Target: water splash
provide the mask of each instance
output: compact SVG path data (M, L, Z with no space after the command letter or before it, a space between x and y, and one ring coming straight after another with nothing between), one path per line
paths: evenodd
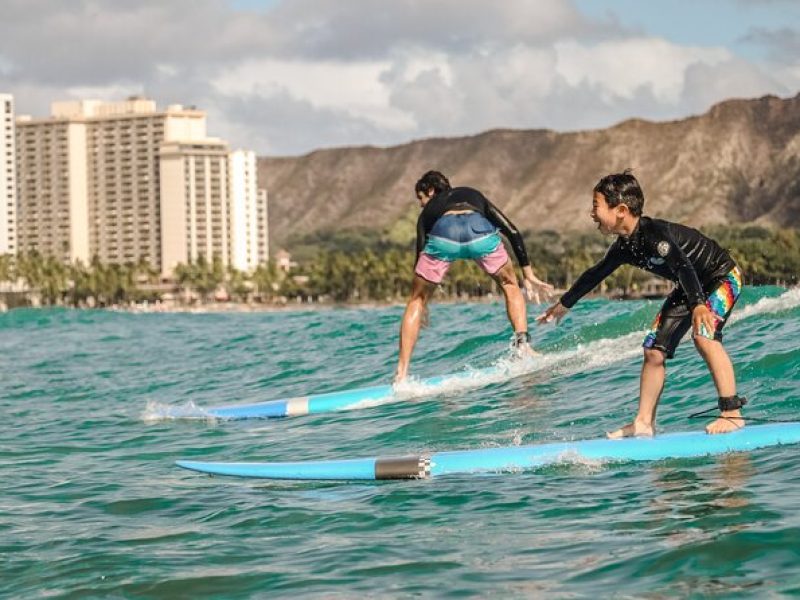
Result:
M217 418L192 401L188 401L183 405L174 406L152 401L148 401L146 407L141 416L142 421L146 423L153 423L162 421L182 419L200 419L215 422Z
M800 306L800 287L796 287L788 290L778 297L770 298L762 298L754 304L746 306L742 310L734 311L729 320L730 323L758 315L772 313L777 313L791 310Z

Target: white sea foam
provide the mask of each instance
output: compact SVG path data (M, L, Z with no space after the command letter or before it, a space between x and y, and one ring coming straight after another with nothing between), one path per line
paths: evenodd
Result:
M772 298L763 298L758 301L739 310L735 309L728 322L731 323L757 315L768 313L775 313L793 309L800 306L800 287L796 287L788 290L780 296Z
M177 406L164 404L153 401L148 401L145 409L141 416L142 420L147 423L151 423L168 420L185 419L199 419L211 421L215 421L216 417L209 413L204 409L196 405L193 401L189 401L182 405Z
M338 410L343 411L355 410L374 407L389 403L395 402L401 399L396 394L392 393L392 394L379 398L364 400L351 404L347 405Z
M463 371L445 377L435 382L424 380L414 377L410 377L403 381L394 385L394 394L397 399L408 399L428 396L434 394L448 394L481 387L495 383L506 381L512 378L538 371L541 367L544 355L516 359L500 358L489 368L477 369L469 367Z
M601 470L612 461L605 459L587 457L574 450L567 450L554 457L550 464L569 465L579 468L581 472L587 473L595 473Z

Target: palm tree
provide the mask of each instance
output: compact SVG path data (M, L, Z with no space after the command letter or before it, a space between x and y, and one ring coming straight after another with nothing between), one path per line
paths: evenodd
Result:
M225 279L225 287L229 297L242 302L246 302L254 287L247 274L229 265Z
M270 260L258 265L251 276L251 280L255 286L255 291L261 298L262 303L266 299L271 300L279 286L281 274L274 260Z
M11 281L14 277L14 256L9 254L0 255L0 281Z

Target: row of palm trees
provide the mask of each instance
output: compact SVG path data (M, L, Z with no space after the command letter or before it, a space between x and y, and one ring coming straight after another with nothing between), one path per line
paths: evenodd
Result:
M207 302L222 299L244 302L285 302L295 299L335 302L395 301L408 295L413 275L414 253L397 247L384 250L367 249L352 253L343 251L321 252L316 259L302 264L288 272L279 269L274 260L261 264L250 274L228 267L217 257L210 261L201 256L193 263L176 265L172 282L162 282L158 274L147 261L123 265L102 263L95 258L88 265L78 262L67 264L55 258L32 253L16 256L0 255L0 281L21 281L44 305L108 306L147 301L156 302L169 293L179 301ZM442 293L449 297L481 296L499 291L493 281L470 262L460 261L453 265L442 287ZM575 270L579 264L591 264L591 257L582 253L578 257L570 255L565 260Z
M158 282L158 273L144 260L132 265L104 264L95 258L87 266L79 262L67 264L56 258L32 252L16 256L6 255L0 256L0 281L21 282L28 291L37 294L43 304L61 304L82 305L88 302L103 306L147 299L148 295L142 284Z

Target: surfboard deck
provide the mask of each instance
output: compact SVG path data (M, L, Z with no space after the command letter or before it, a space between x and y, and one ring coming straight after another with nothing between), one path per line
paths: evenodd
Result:
M178 460L176 466L208 474L268 479L313 480L359 480L422 479L454 474L521 471L561 462L596 461L604 462L649 461L676 458L698 457L753 450L773 446L800 443L800 421L764 425L751 425L732 433L711 435L701 431L681 432L662 434L653 438L599 439L547 443L533 445L451 451L420 455L298 462L210 462Z

